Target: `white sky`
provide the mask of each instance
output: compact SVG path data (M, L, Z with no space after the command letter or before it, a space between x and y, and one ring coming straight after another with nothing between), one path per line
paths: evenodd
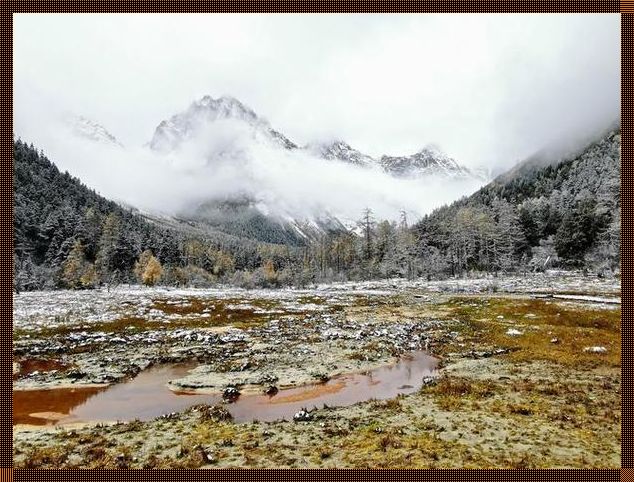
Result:
M36 143L52 114L64 111L82 114L101 123L126 145L141 145L149 141L157 124L204 95L234 95L297 143L337 137L370 154L409 154L432 142L466 165L508 166L559 138L587 134L618 118L620 107L620 19L618 14L430 15L199 14L195 15L15 14L14 19L14 118L16 134Z

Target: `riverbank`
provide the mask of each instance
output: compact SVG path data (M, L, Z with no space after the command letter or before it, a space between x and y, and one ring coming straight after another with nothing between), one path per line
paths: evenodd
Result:
M416 350L426 350L441 361L438 376L411 392L384 401L369 400L346 407L318 408L299 420L241 423L231 421L227 403L187 409L152 420L103 425L15 426L14 435L15 466L200 467L619 467L620 461L620 328L619 281L554 274L530 277L423 282L394 281L331 285L308 290L142 290L131 288L98 296L92 306L82 293L66 292L55 300L42 293L16 305L16 364L39 357L62 365L62 369L19 375L13 384L16 389L46 389L67 384L79 387L99 382L113 384L165 363L196 362L197 368L169 381L170 389L219 394L232 385L246 394L319 383L339 376L379 369ZM587 295L594 299L545 297L544 295ZM52 326L42 314L59 317Z

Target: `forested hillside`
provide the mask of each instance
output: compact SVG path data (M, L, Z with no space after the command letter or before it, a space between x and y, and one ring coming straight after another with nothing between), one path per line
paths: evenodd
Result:
M582 267L601 272L618 270L619 264L620 202L620 130L615 130L593 143L576 156L545 166L528 162L500 177L471 196L434 212L415 226L419 249L437 261L440 269L456 275L471 270L497 271L502 270L539 269L547 266Z
M264 259L275 261L280 267L291 254L286 247L253 242L217 233L206 233L193 224L160 222L146 218L102 197L66 172L62 173L45 155L32 146L18 140L14 142L14 211L15 285L17 290L66 287L86 288L105 283L144 281L149 284L160 281L171 284L206 284L230 277L236 270L254 270L262 265Z
M60 172L41 152L19 140L14 142L15 264L15 289L85 288L123 282L203 286L224 282L246 287L296 285L324 281L394 277L432 277L461 276L473 271L500 272L538 270L549 267L584 268L603 274L619 270L620 199L620 135L617 129L589 146L578 155L547 165L526 162L470 196L437 210L411 227L404 213L399 223L375 220L369 207L361 216L356 233L338 231L308 240L305 246L271 244L215 231L204 223L144 217L98 195L69 174Z

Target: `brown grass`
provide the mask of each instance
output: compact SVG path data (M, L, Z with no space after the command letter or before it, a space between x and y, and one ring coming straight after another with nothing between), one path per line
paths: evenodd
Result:
M516 362L542 360L568 366L591 368L601 366L619 367L621 363L621 347L620 308L614 309L589 308L578 304L563 303L540 299L496 298L465 298L452 298L445 306L449 311L449 316L467 323L462 331L469 341L473 341L479 346L490 345L512 349L507 357ZM605 355L583 351L588 346L605 346L608 351ZM510 336L505 333L511 327L522 332L521 336Z
M476 380L458 377L443 376L438 380L436 384L430 387L421 389L421 394L430 393L434 396L436 401L440 408L448 411L460 409L466 401L475 401L485 399L493 396L500 391L492 381L484 380Z

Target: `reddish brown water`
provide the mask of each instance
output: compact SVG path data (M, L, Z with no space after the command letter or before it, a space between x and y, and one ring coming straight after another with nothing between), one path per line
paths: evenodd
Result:
M56 360L46 359L31 359L27 360L18 361L19 367L19 372L12 375L14 380L22 376L28 375L37 372L63 371L71 367L70 366Z
M105 388L89 388L13 391L14 424L25 423L41 425L78 422L148 420L164 414L181 411L196 404L215 404L223 401L220 395L174 393L165 386L168 381L182 377L195 366L191 365L164 365L151 368L141 373L132 380ZM254 420L269 421L281 419L291 419L296 412L303 408L320 408L324 406L345 406L371 399L389 399L401 394L412 393L421 387L423 377L433 375L438 360L422 352L415 352L393 365L380 368L367 373L337 376L325 383L281 390L275 395L242 395L237 401L226 406L237 422L246 422Z

